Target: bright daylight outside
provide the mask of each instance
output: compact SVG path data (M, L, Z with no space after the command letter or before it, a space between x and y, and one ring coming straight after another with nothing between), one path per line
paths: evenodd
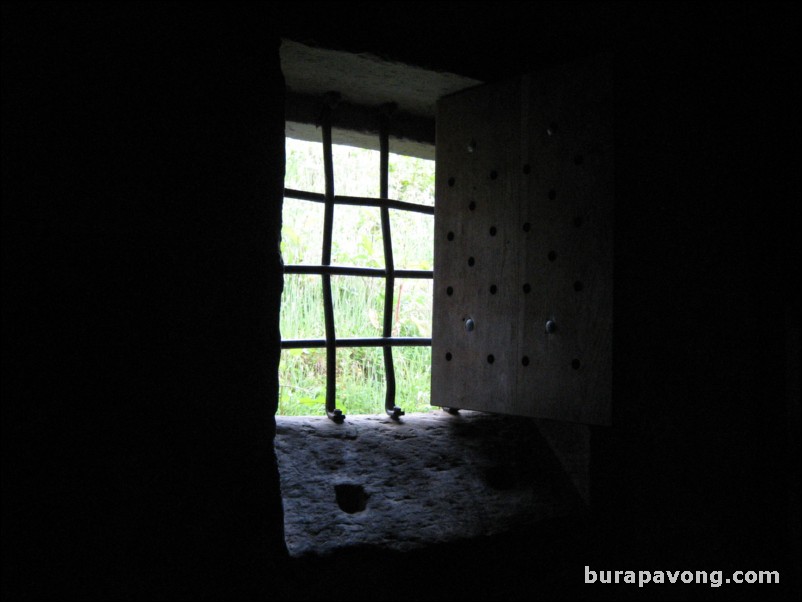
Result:
M337 348L337 406L345 415L383 413L385 388L382 348ZM336 337L381 337L385 289L385 278L349 276L331 276ZM281 357L279 415L325 415L326 349L283 349ZM385 267L379 208L335 205L331 261L333 265L379 268ZM321 339L325 337L321 275L285 274L280 321L282 339ZM284 198L281 250L285 264L320 265L322 257L324 204ZM433 216L390 209L391 229L395 269L433 269ZM396 404L408 412L430 412L431 347L393 347L396 382ZM392 337L431 337L432 309L432 280L395 278ZM333 148L335 195L378 197L380 186L380 152L335 144ZM389 154L389 198L432 206L434 202L435 161ZM325 192L322 144L286 138L286 188L321 193Z

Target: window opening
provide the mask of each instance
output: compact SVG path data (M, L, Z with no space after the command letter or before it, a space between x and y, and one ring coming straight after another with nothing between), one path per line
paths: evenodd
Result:
M417 411L430 408L428 375L430 370L433 233L433 165L428 171L430 203L417 197L414 202L390 198L391 162L389 148L389 110L380 112L380 148L378 165L379 197L336 195L340 185L348 191L348 181L335 163L331 121L332 105L325 105L321 118L324 184L311 191L285 187L285 203L302 203L311 209L294 228L285 228L282 234L286 298L282 300L282 313L291 309L304 315L304 320L286 316L281 332L291 321L293 338L282 340L282 403L293 397L310 410L320 407L320 392L305 390L293 381L299 376L297 369L300 362L320 374L325 373L324 409L330 419L340 423L346 416L338 402L338 393L347 400L350 392L338 389L338 376L351 384L361 379L375 382L383 368L385 413L397 421L405 412L397 402L396 369L406 374L420 368L421 357L426 355L426 392L413 403ZM345 237L335 237L335 222L349 213L353 216L374 214ZM314 177L301 169L293 180L305 187L316 188ZM401 198L410 181L395 182L394 191ZM360 322L372 336L355 336L355 324ZM337 362L338 349L350 354L351 363ZM417 160L416 167L433 162ZM398 320L402 311L406 319ZM310 243L317 242L317 251Z

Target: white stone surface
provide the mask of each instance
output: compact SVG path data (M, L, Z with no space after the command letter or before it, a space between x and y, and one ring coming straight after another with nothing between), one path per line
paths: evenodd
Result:
M396 423L384 415L350 416L339 426L325 417L277 417L276 451L281 478L286 542L291 556L328 553L340 548L356 546L380 546L386 549L405 550L434 543L498 533L548 518L565 515L582 507L581 498L533 420L462 411L458 416L441 411L406 416ZM363 512L345 513L337 503L334 487L340 483L362 486L368 498Z

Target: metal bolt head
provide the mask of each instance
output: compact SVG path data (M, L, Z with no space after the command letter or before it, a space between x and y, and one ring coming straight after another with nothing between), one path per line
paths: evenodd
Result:
M545 326L546 332L550 334L555 332L556 330L556 323L552 320L548 320Z
M473 319L469 318L465 320L465 325L466 331L471 332L475 329L475 323Z

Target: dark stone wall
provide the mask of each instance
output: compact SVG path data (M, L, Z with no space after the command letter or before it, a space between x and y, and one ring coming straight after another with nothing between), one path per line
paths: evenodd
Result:
M614 392L617 429L599 435L600 462L608 477L593 480L612 515L611 534L640 524L620 558L639 548L650 561L720 562L722 567L763 564L784 567L789 582L800 574L786 554L798 552L799 540L792 544L787 535L794 502L788 497L789 475L798 480L799 465L787 435L795 432L798 450L799 424L787 421L793 400L786 396L785 336L799 324L786 319L784 307L800 302L788 279L799 270L799 177L800 133L798 112L793 108L799 100L798 59L799 28L787 7L775 5L761 9L744 5L732 8L714 7L655 16L655 37L639 57L636 46L618 62L619 95L617 119Z
M283 82L278 62L278 41L268 11L250 7L179 4L33 3L3 7L3 592L12 598L216 598L254 590L250 577L265 579L266 563L282 549L280 503L272 444L276 403L281 273L278 243L283 172Z
M613 593L581 584L584 564L606 568L780 569L785 581L771 597L799 597L799 376L797 279L800 235L799 20L792 4L662 5L603 3L405 3L248 5L31 3L3 5L2 91L3 293L3 596L10 598L103 598L454 599L605 598ZM280 187L283 173L283 89L277 51L280 33L356 51L367 51L492 81L606 49L616 55L616 242L614 380L615 426L593 431L591 487L595 506L587 524L556 525L404 555L352 552L324 561L286 563L272 443L278 349ZM678 589L677 597L755 597L755 589ZM676 595L634 589L623 596Z

